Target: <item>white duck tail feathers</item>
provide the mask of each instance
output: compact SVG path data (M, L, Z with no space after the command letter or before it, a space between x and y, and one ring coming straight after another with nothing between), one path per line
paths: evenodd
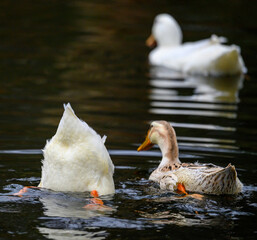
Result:
M208 47L208 48L199 49L199 51L191 54L189 59L183 59L182 67L184 73L197 74L201 74L206 76L211 75L213 76L236 75L247 72L242 59L240 55L240 51L239 47L234 45L230 46L218 45L217 44ZM205 60L208 59L208 61Z
M102 138L103 143L105 143L107 138L108 137L104 135Z
M215 62L214 60L214 68L213 72L215 73L215 71L217 75L224 75L224 73L227 73L227 75L235 75L248 72L245 66L242 58L240 55L240 49L239 47L235 45L231 45L230 47L226 47L223 51L219 57L218 56Z
M71 144L78 141L83 139L84 142L84 138L89 139L87 138L99 136L100 137L91 127L89 127L87 123L82 120L79 119L75 114L70 104L71 103L66 104L68 105L64 104L64 112L56 132L55 137L56 138L64 144L68 142Z
M78 192L97 190L101 194L107 194L114 193L115 189L114 188L113 178L114 166L104 143L105 138L102 139L86 122L82 121L77 117L69 104L64 105L64 112L55 135L47 143L43 151L44 158L42 161L42 178L39 186L42 187L58 191L80 191Z
M216 34L212 34L210 40L211 41L213 42L211 43L217 44L222 43L226 43L228 41L226 37L222 36L217 36Z

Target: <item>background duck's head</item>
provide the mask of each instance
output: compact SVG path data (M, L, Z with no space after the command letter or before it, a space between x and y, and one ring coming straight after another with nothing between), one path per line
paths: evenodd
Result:
M168 14L160 14L155 17L152 29L152 33L151 38L153 37L156 41L158 46L163 47L174 47L180 45L182 42L182 32L180 27L176 20L170 15ZM149 47L153 43L151 42L153 41L147 40L147 44Z

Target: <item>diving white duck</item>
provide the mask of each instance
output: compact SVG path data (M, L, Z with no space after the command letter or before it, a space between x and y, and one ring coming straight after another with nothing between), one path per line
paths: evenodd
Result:
M235 167L230 164L225 168L213 165L214 164L186 163L181 163L179 159L179 153L175 130L173 128L167 121L154 121L151 125L144 142L138 149L138 151L147 150L151 148L155 143L159 146L162 153L162 159L157 169L152 172L149 179L160 184L161 189L173 191L178 189L178 186L182 184L188 191L201 193L218 195L225 194L237 194L241 192L243 185L238 178Z
M157 44L156 48L149 53L149 64L167 67L185 74L191 74L209 76L239 75L247 72L244 62L240 54L240 48L234 44L230 46L221 44L227 40L223 37L217 37L216 35L212 35L210 39L206 39L194 42L182 43L182 32L180 26L174 18L168 14L160 14L155 17L152 29L152 34L145 43L149 46L153 46L155 39Z
M42 178L39 187L50 189L57 191L73 191L80 192L96 190L100 195L111 194L115 192L115 189L113 180L114 166L107 150L104 144L106 137L101 138L87 123L80 120L75 114L70 104L64 105L64 112L56 133L46 145L43 151L44 158L42 161Z

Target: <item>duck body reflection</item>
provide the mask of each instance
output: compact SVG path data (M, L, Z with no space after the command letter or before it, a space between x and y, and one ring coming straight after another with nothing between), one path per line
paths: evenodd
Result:
M58 240L65 239L71 239L75 235L77 239L104 239L105 231L97 231L92 233L85 228L93 221L92 219L102 218L110 216L117 209L113 208L105 208L105 211L97 211L93 209L86 209L83 207L86 203L90 203L91 199L88 193L56 192L46 190L41 192L39 199L43 206L43 211L44 217L47 221L43 224L38 229L44 236L50 239L54 239ZM112 200L114 195L107 195L102 198L106 201ZM60 230L60 225L62 227Z
M242 90L244 79L244 75L218 77L195 75L196 76L186 75L172 70L166 67L158 66L152 66L150 70L151 78L150 83L154 88L154 93L158 89L193 89L193 94L190 95L190 98L181 98L181 100L189 100L207 102L214 102L239 103L239 97L238 95L241 88ZM175 93L174 95L179 95Z

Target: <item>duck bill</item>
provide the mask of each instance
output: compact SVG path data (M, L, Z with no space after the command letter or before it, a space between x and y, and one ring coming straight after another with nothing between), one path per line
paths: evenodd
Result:
M149 131L144 142L138 147L137 151L145 151L151 149L154 144L150 141L149 136Z
M153 48L156 47L157 43L152 33L147 39L146 42L146 46L151 47L149 48Z

